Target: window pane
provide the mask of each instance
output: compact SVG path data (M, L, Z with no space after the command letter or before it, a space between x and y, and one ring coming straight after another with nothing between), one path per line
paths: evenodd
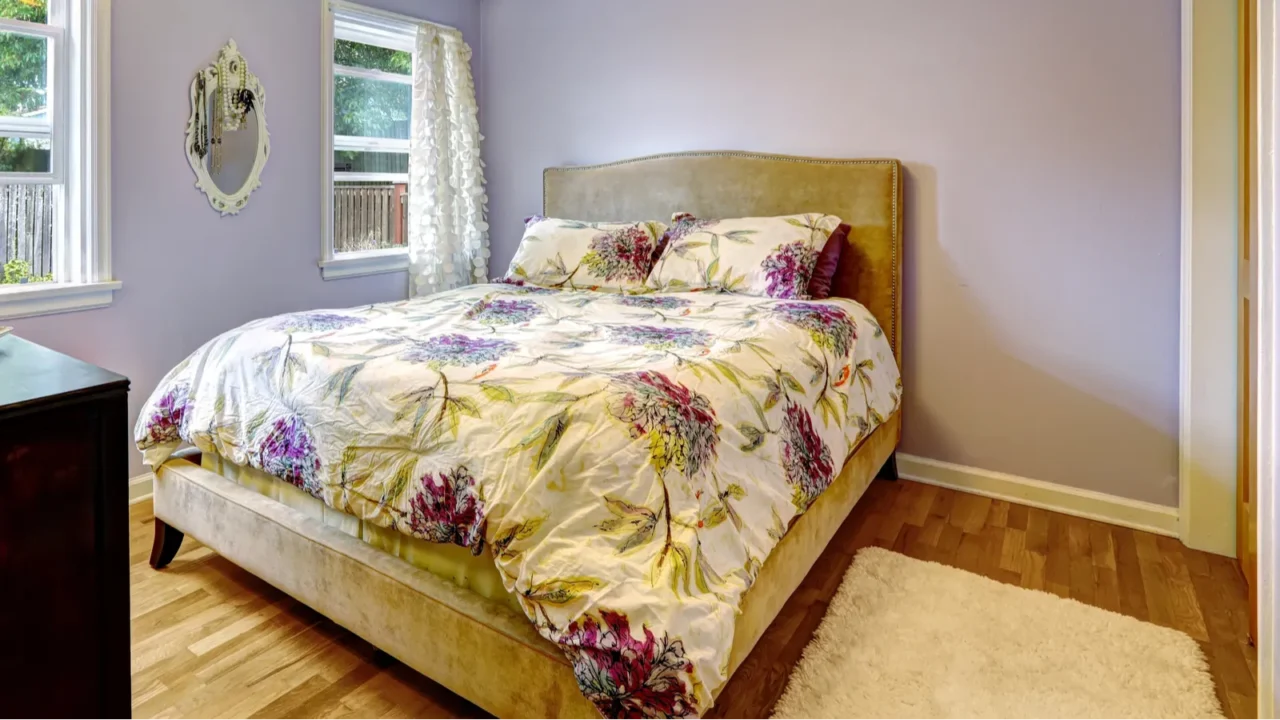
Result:
M0 284L10 284L53 281L54 253L53 231L55 206L58 201L58 188L50 185L9 184L0 186Z
M408 153L380 152L348 151L335 151L334 169L335 173L349 172L364 173L381 173L408 174Z
M0 17L38 23L47 23L47 0L0 0Z
M47 67L46 62L48 41L44 38L0 31L0 115L36 118L45 118L47 109ZM5 0L0 0L1 8Z
M50 173L50 141L46 139L39 139L4 137L0 137L0 172Z
M334 247L336 253L404 247L405 243L404 229L405 225L406 185L402 183L370 183L336 182L334 202Z
M334 58L335 64L356 68L368 69L404 75L412 75L412 57L410 53L344 40L336 40Z
M343 135L397 139L409 139L412 99L412 87L407 84L336 75L334 81L335 135Z

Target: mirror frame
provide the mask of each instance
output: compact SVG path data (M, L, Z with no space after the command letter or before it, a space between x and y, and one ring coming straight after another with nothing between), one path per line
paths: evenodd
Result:
M265 92L257 76L249 70L249 66L239 51L235 42L232 38L219 52L219 61L236 60L244 65L246 76L246 87L253 92L255 100L254 110L258 127L258 148L254 163L247 178L239 189L233 193L227 193L217 187L196 148L197 96L199 80L203 77L207 87L216 86L218 62L197 72L190 86L190 98L191 112L186 130L186 153L189 164L197 178L196 187L205 193L212 207L223 216L238 214L247 203L250 194L261 185L260 177L270 152L270 145L265 110Z

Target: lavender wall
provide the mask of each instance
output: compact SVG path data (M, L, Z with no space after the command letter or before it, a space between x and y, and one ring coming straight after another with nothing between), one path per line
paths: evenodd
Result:
M1177 502L1176 474L1179 238L1179 3L1175 0L964 0L730 0L607 2L592 0L483 0L481 10L487 71L481 97L493 236L493 272L503 271L519 239L521 217L539 209L541 168L686 149L741 149L839 157L886 156L903 159L908 168L904 451L917 455L1170 505Z
M218 0L214 3L117 0L113 3L112 76L112 214L113 272L124 283L111 308L15 321L17 334L127 375L133 380L130 405L135 414L165 372L198 346L215 335L251 319L300 309L349 306L404 297L406 289L405 273L323 282L318 271L320 219L319 0ZM197 189L183 151L189 84L196 70L211 61L228 38L234 38L264 86L272 152L259 188L240 216L220 218ZM362 0L367 4L456 26L472 44L479 64L479 0ZM131 475L143 472L140 456L133 456Z

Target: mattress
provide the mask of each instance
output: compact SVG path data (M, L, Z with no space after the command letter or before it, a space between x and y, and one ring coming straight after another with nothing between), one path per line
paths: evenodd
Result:
M501 576L488 552L477 555L458 545L437 543L413 537L396 530L380 526L326 506L323 502L290 484L255 468L242 466L228 461L215 454L204 453L201 466L223 477L362 541L371 546L488 599L502 603L523 614L516 596L504 587Z

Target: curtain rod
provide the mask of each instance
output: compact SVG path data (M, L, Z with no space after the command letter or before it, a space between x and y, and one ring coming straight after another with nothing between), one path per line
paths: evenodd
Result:
M418 18L403 14L397 13L342 0L329 0L330 9L341 10L357 14L361 14L414 25L425 24L461 34L458 28L422 18Z

